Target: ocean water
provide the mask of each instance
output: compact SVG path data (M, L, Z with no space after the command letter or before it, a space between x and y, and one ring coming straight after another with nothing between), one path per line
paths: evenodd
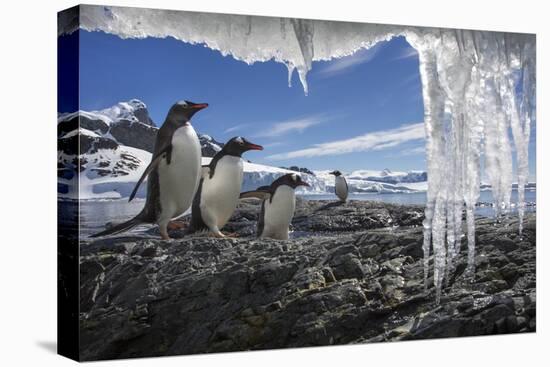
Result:
M145 199L135 199L130 203L125 199L118 200L83 200L79 202L73 201L60 201L59 219L62 227L76 226L76 214L80 212L80 235L86 237L104 229L107 222L121 222L129 219L136 215L144 207ZM368 200L407 205L426 205L426 192L416 193L380 194L369 193L351 194L348 200ZM490 191L482 191L476 211L477 215L489 217L493 215L493 210L490 205L492 198ZM528 205L526 211L536 211L536 206L531 204L536 203L536 191L526 191L525 196ZM300 195L307 200L336 200L335 194ZM517 198L517 190L512 190L512 213L516 212L515 205ZM143 231L143 227L138 227L131 232L139 233Z
M370 193L350 194L347 200L366 200L377 201L396 204L407 205L425 205L427 198L427 192L416 192L414 193L401 193L389 194ZM491 190L485 190L480 192L480 196L476 210L476 214L488 217L493 216L493 209L491 205L493 199ZM536 203L536 190L525 190L525 200L527 204L526 211L536 211L536 206L531 204ZM313 194L311 195L300 196L308 200L333 200L337 197L333 194ZM516 190L512 190L511 200L512 206L511 212L515 214L518 194Z

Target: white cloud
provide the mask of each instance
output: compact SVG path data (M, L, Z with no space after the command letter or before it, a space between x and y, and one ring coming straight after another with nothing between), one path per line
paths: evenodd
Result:
M415 48L410 47L406 49L400 54L400 55L393 59L395 60L399 60L411 58L416 57L418 57L418 53Z
M407 149L401 151L401 154L406 156L407 155L417 155L424 154L426 153L425 146L418 146L418 147Z
M271 160L282 160L303 157L314 157L330 155L338 155L356 152L379 150L391 148L410 141L425 139L424 123L417 123L402 126L398 128L374 132L348 139L316 144L309 148L268 156L267 158Z
M326 78L341 74L352 69L354 67L361 64L366 63L372 60L377 54L381 46L381 43L375 45L368 49L364 49L356 51L354 54L330 61L327 66L322 69L316 74L323 78Z
M397 152L391 152L391 153L386 156L395 158L396 157L411 156L424 155L426 154L425 145L403 149L401 151Z
M287 134L287 133L294 132L301 133L307 129L313 126L317 125L326 120L326 117L316 115L298 119L291 120L275 123L269 127L265 127L263 131L255 135L255 137L275 137Z
M224 131L224 133L228 133L236 131L241 130L246 127L250 125L248 124L241 124L228 128Z

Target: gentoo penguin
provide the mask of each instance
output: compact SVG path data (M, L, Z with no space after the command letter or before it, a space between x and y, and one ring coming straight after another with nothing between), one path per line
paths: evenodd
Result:
M336 170L329 173L335 176L335 192L338 197L342 202L346 202L348 195L348 186L346 180L340 171Z
M163 124L157 134L152 160L137 183L129 198L129 202L133 199L141 183L147 176L147 196L145 206L136 217L92 236L96 237L120 233L142 223L158 223L160 232L163 239L169 239L167 227L170 220L183 214L190 206L199 183L201 172L201 149L198 137L190 122L193 115L209 105L205 103L195 103L187 101L180 101L172 106Z
M282 240L288 239L289 231L289 226L293 217L295 208L295 188L302 186L311 186L300 178L298 174L286 174L273 181L270 186L263 186L253 191L245 192L240 195L240 198L257 198L262 200L261 212L258 220L257 233L258 237L264 238L264 237Z
M254 144L242 137L232 137L213 158L208 166L203 166L203 171L198 190L193 201L191 222L187 233L193 233L202 230L209 230L215 237L225 237L225 235L220 231L230 218L237 206L243 179L243 162L241 157L244 152L251 150L263 150L262 146Z

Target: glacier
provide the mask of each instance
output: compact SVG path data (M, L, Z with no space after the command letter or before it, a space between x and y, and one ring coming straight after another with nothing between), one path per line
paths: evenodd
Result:
M80 6L80 14L65 13L60 20L58 34L70 33L79 28L89 31L103 31L123 38L170 37L193 44L200 44L247 63L275 60L288 66L289 81L293 71L297 71L306 95L308 90L307 75L315 61L339 58L402 35L418 52L424 106L428 176L428 189L424 223L425 287L428 288L429 260L432 251L434 258L434 284L438 304L444 280L453 271L463 232L462 213L465 207L468 250L467 273L473 276L475 261L474 205L479 195L481 158L493 190L495 214L497 218L508 213L513 176L513 151L511 145L510 130L515 147L518 189L520 197L519 218L522 224L525 207L523 193L528 174L528 146L531 124L535 122L536 58L536 35L497 32L343 22L187 12L153 9L93 6Z
M427 191L427 176L426 172L418 171L401 172L397 171L393 172L387 169L382 171L368 170L356 170L349 173L343 173L347 183L350 193L374 193L383 194L410 193ZM333 194L335 182L334 176L329 173L333 170L315 170L314 173L317 179L324 181L325 190Z

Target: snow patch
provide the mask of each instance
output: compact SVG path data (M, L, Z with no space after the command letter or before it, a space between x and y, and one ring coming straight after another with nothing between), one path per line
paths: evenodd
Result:
M116 199L128 197L150 161L152 154L146 151L135 148L124 146L120 146L116 149L101 149L92 154L87 154L82 157L86 160L84 169L78 172L78 177L79 187L76 187L74 178L68 179L59 177L57 182L70 188L64 193L58 193L59 197L67 199L80 199L84 200L97 199ZM58 153L58 161L63 162L70 162L75 156L67 156L63 153ZM138 197L145 197L146 189L146 185L142 185L138 193Z

